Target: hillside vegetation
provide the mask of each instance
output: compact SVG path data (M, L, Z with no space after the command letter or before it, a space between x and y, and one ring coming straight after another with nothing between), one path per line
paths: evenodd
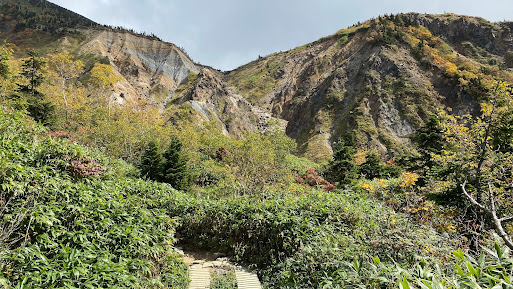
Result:
M249 194L211 198L213 190L186 194L177 192L168 185L144 181L136 178L137 172L132 166L91 152L66 138L58 138L22 113L3 108L0 115L2 179L1 200L5 205L0 212L1 220L0 283L7 288L148 288L187 288L187 270L171 247L176 240L175 232L180 232L180 241L199 248L224 251L236 261L257 269L268 288L344 288L351 287L392 288L400 284L430 284L439 288L459 288L465 284L509 284L512 263L508 251L497 246L493 251L486 250L478 261L460 251L453 258L450 253L462 240L457 227L452 227L450 217L431 203L418 199L415 175L403 174L399 179L362 181L352 189L329 191L308 181L277 192L266 192L265 186ZM311 176L299 176L308 180Z
M357 144L369 150L376 149L389 157L399 157L414 149L408 137L439 109L450 108L454 114L476 114L479 110L479 101L487 92L495 81L513 82L513 76L508 67L513 49L510 23L491 23L483 19L451 14L435 16L411 13L383 16L339 31L332 35L289 51L272 54L242 66L226 74L225 79L240 94L256 105L260 105L271 111L277 117L288 121L287 134L298 142L300 153L312 159L321 161L330 159L334 142L349 130L355 135Z
M4 22L11 30L3 30L18 46L7 43L0 46L0 288L188 288L188 269L175 247L178 242L194 249L225 253L232 261L256 271L267 288L513 288L512 230L513 208L511 197L513 177L513 78L510 68L510 23L490 23L483 19L463 16L404 14L379 17L298 48L264 57L226 74L193 63L181 49L152 37L98 27L88 30L89 21L43 1L4 1ZM28 33L45 38L30 38L42 47L33 51L23 39ZM65 19L50 30L52 19ZM22 18L27 23L15 31Z
M121 161L115 161L93 153L82 147L71 143L69 139L52 137L46 130L22 113L1 108L0 117L0 161L2 169L0 175L0 201L2 205L0 212L0 284L7 288L132 288L165 285L174 288L187 288L187 268L170 247L176 240L174 236L178 221L165 213L165 199L178 193L169 186L145 182L130 176L134 174L134 168Z

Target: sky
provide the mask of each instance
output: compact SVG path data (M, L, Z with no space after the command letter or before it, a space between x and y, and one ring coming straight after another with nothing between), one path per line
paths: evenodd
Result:
M491 21L513 20L513 0L419 0L368 0L364 1L354 0L194 0L52 0L49 1L78 13L98 23L131 28L139 32L153 33L165 41L170 42L185 49L195 62L226 71L231 70L258 58L275 52L284 51L312 42L320 38L334 33L338 30L380 15L403 12L436 13L448 12L481 17Z

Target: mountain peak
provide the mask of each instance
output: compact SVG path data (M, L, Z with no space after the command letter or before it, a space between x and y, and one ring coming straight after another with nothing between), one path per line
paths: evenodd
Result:
M0 9L2 16L3 14L1 23L4 31L11 29L16 32L20 32L26 29L33 29L54 32L64 28L72 28L97 26L97 23L83 16L45 0L3 0L0 4Z

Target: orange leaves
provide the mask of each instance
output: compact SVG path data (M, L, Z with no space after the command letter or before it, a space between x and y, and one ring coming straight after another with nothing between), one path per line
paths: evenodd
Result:
M418 175L414 173L404 172L403 172L400 178L400 181L399 186L403 189L408 189L413 187L418 179Z
M428 29L422 26L418 27L410 27L401 30L405 33L403 39L407 42L415 55L429 61L433 65L445 73L448 77L452 78L456 85L470 93L475 93L479 95L483 95L485 90L492 88L494 76L500 72L491 70L486 66L481 66L454 52L452 48L439 38L432 35ZM488 71L488 73L483 73L483 69Z
M375 192L374 188L371 184L367 183L362 183L361 186L361 188L365 190L370 193L374 193Z

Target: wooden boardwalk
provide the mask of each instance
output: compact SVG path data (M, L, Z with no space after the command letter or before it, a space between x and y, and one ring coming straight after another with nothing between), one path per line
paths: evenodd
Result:
M238 287L240 289L261 289L262 287L257 275L253 273L251 273L243 269L236 269L235 274L236 272L236 276Z
M230 263L227 258L218 258L214 256L216 254L204 253L185 253L180 250L178 252L183 255L185 263L189 265L189 277L191 281L188 288L191 289L210 289L211 273L217 268L221 268L225 269L230 268L234 268L237 281L237 287L240 289L262 289L262 286L256 274L250 272L242 267Z
M190 266L189 276L191 280L189 284L189 289L209 289L210 287L210 269L208 268L204 268L202 264L194 264Z

